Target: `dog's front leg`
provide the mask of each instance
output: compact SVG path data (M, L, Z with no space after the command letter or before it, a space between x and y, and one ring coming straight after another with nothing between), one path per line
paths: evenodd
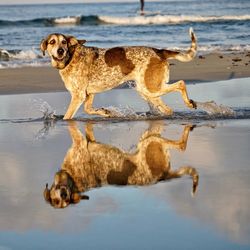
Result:
M85 96L80 96L76 94L72 93L71 92L72 98L71 96L71 101L67 111L66 114L65 114L63 119L65 120L72 119L75 114L79 108L82 103L84 102L85 98Z
M94 114L103 116L108 117L110 117L115 116L114 112L111 111L107 109L103 108L96 109L94 108L93 107L94 94L88 94L85 101L84 105L84 109L87 114Z

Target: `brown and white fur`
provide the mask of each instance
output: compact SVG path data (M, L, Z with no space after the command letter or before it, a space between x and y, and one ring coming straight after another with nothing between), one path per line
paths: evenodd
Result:
M170 92L176 91L180 92L187 107L192 108L196 108L196 104L193 100L189 99L183 79L173 84L166 84L169 80L169 66L168 59L176 59L183 62L188 62L194 58L197 50L197 43L195 33L190 28L191 46L187 52L180 52L141 46L121 47L106 49L84 46L85 40L78 40L74 37L56 33L50 35L41 41L40 47L43 53L47 51L51 59L52 66L59 69L59 72L67 90L71 93L71 102L63 119L72 119L82 103L84 103L84 111L89 114L95 114L109 117L114 115L110 110L103 108L93 108L93 103L94 95L116 87L129 80L135 81L136 85L136 89L143 98L148 102L151 107L164 114L168 115L172 114L172 110L161 100L161 96Z
M162 137L161 134L163 127L161 122L152 123L149 129L145 131L142 135L134 153L125 152L116 147L95 141L91 123L87 124L84 137L77 126L75 120L69 123L69 130L72 140L72 145L65 156L61 169L55 174L54 181L50 188L46 185L44 192L44 197L54 208L64 208L71 204L79 203L81 199L88 199L88 196L81 194L91 189L107 185L134 185L138 186L154 184L160 181L182 177L184 175L192 176L193 182L192 194L196 192L199 176L195 168L188 166L183 166L176 170L171 169L169 149L177 149L183 151L186 149L189 133L193 126L186 125L184 129L180 140L170 140Z

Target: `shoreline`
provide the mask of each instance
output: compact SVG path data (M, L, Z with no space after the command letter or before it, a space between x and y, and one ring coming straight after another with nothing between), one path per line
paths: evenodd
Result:
M235 78L243 78L250 77L250 52L217 53L213 53L205 55L196 56L196 58L190 62L184 63L174 60L169 60L170 68L170 83L180 80L185 80L188 84L215 81L227 80ZM0 95L20 94L31 93L43 93L67 91L60 77L58 70L53 68L50 66L43 66L41 67L32 67L12 68L0 69Z

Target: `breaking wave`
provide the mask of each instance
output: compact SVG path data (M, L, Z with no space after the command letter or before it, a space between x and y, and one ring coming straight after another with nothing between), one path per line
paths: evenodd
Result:
M15 21L5 20L0 20L0 27L9 26L26 26L39 27L43 27L61 25L73 25L96 24L100 24L102 21L98 18L100 17L93 15L94 16L90 15L91 16L71 16L44 18L40 18L28 20L19 20Z
M16 68L26 66L40 66L47 65L49 61L48 62L48 58L45 58L41 56L41 52L37 50L33 49L27 50L12 50L0 49L0 68Z
M41 66L45 66L49 65L49 58L47 57L42 57L41 53L38 49L22 50L11 50L1 49L0 47L0 69L9 68L15 68L27 66L36 67ZM250 51L250 45L208 45L210 46L201 45L200 47L199 45L199 50L200 54L204 54L216 52L246 52ZM171 47L167 49L178 50L184 50L187 48L185 47Z
M100 16L99 19L106 23L116 24L119 25L138 25L159 24L175 24L193 22L191 23L210 22L215 22L236 21L243 21L250 20L250 15L234 16L201 16L177 15L179 16L173 15L157 15L153 16L146 16L124 17L118 17L104 16Z
M157 15L133 16L129 17L117 16L99 16L95 15L83 16L71 16L44 18L40 18L28 20L19 20L15 21L5 20L0 20L0 27L7 26L44 26L69 25L95 25L100 24L129 25L146 25L153 24L157 25L162 24L173 24L186 23L193 22L191 23L212 22L217 22L246 21L250 20L250 15L241 15L237 16L233 15L217 16L208 16L186 15L169 15L155 14Z

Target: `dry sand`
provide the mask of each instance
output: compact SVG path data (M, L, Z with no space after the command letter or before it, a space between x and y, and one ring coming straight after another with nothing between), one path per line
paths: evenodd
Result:
M170 61L170 81L173 82L182 79L190 83L225 80L235 78L250 77L250 52L243 53L217 54L216 53L201 56L197 56L194 60L188 63L183 63L173 60ZM0 94L11 94L53 92L64 91L66 90L57 70L51 67L24 67L26 68L4 69L0 69Z

